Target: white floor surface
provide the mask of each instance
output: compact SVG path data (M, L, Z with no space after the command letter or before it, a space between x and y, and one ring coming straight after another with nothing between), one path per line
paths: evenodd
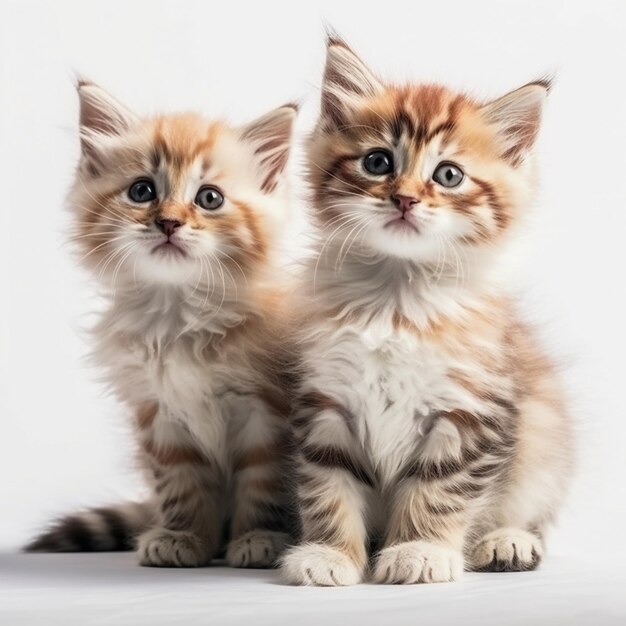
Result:
M218 566L192 570L140 568L130 553L97 554L35 555L0 553L0 625L5 626L118 626L203 625L256 626L290 624L301 626L438 625L486 626L494 624L510 626L549 625L626 626L626 567L619 561L606 563L551 557L535 572L487 574L466 573L462 581L451 584L400 586L361 585L349 588L298 588L282 585L275 571L236 570Z

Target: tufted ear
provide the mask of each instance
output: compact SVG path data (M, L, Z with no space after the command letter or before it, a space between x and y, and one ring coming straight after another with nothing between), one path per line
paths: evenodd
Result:
M551 83L547 80L541 80L523 86L482 107L481 112L487 121L496 128L502 145L502 157L509 161L514 165L519 164L534 145L540 126L542 111Z
M107 140L128 130L137 120L134 114L100 87L83 79L79 79L76 86L80 102L80 119L79 117L82 156L95 164L100 160L100 152L107 144Z
M339 126L348 120L352 109L363 98L374 95L383 89L383 85L358 56L351 49L343 39L331 34L328 39L326 63L322 86L321 103L322 120L335 126Z
M241 136L243 140L249 142L253 145L262 180L261 189L268 194L274 190L287 163L291 143L292 131L298 108L296 104L290 103L269 112L241 128Z

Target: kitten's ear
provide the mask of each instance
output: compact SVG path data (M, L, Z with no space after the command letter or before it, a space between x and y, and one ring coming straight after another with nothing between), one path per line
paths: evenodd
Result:
M523 86L483 106L481 111L485 119L496 128L502 145L502 156L516 166L534 145L540 126L542 112L545 101L550 88L550 80L541 80Z
M79 117L82 155L88 159L97 161L100 147L106 144L108 138L121 134L129 129L138 120L133 113L104 90L95 84L80 78L77 82L76 87L80 102L80 119Z
M335 35L329 35L327 45L327 52L326 63L322 86L321 103L322 119L337 126L346 123L354 106L363 98L375 95L383 89L383 85L367 66L351 49L345 41Z
M252 144L260 172L262 181L261 188L264 192L269 193L275 189L288 160L293 127L297 114L298 108L296 104L289 103L271 111L248 124L241 129L241 136L243 140Z

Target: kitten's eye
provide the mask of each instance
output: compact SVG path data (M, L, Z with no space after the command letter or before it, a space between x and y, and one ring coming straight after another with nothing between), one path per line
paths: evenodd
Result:
M140 203L145 203L153 200L157 197L155 184L150 179L140 179L133 183L128 190L128 196L133 202Z
M451 163L445 163L445 162L438 165L432 176L433 180L444 187L449 188L457 187L464 179L464 173L459 167Z
M366 155L363 162L364 168L370 173L376 175L385 175L391 173L393 170L393 157L389 152L381 150L375 150Z
M205 186L200 189L197 194L195 200L195 204L206 210L212 211L221 207L224 202L224 197L220 191L213 187Z

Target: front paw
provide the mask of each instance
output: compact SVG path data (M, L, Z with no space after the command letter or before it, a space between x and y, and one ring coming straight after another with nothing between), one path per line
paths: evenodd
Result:
M210 559L206 543L194 533L186 531L175 531L162 528L157 528L146 532L140 536L138 544L138 556L140 565L151 567L197 567L207 564Z
M269 568L274 566L279 556L285 549L289 539L287 534L273 531L261 530L253 530L231 541L227 547L226 560L231 567Z
M357 585L362 579L362 570L352 558L337 548L321 544L306 544L289 549L281 560L281 571L283 579L289 584L300 585L335 586Z
M531 533L521 529L513 528L501 528L489 533L472 549L470 558L472 569L479 571L490 571L497 572L534 570L541 561L543 553L541 540Z
M461 553L453 549L428 542L420 540L402 543L383 549L377 556L373 572L373 580L378 583L393 584L406 584L440 582L447 582L457 580L461 575L463 568L463 559Z

